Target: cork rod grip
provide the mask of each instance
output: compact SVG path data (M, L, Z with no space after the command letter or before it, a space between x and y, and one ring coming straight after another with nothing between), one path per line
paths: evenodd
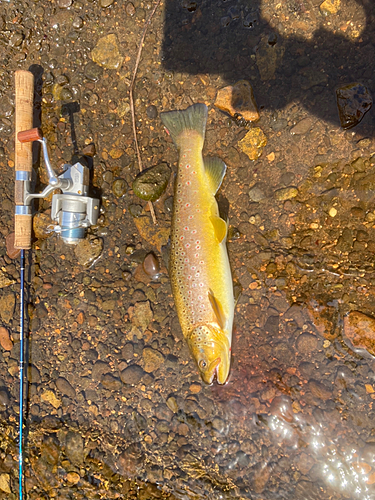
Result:
M32 129L33 121L33 106L34 84L34 77L32 73L22 70L15 72L15 172L21 171L28 172L31 176L32 168L32 142L27 142L21 143L18 139L18 133L23 131ZM31 213L15 214L15 248L26 249L31 249L32 216ZM24 205L23 196L23 181L15 180L15 203L20 206Z

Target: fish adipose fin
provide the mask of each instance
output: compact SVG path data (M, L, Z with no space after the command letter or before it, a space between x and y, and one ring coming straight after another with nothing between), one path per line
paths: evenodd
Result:
M205 133L207 118L207 106L203 103L197 103L184 110L178 110L166 112L162 112L160 115L161 121L171 136L172 139L176 146L179 147L179 137L182 132L189 130L195 131L201 136L203 141Z
M209 157L204 159L204 166L206 175L211 189L214 195L218 191L226 172L226 166L224 162L220 158L214 157Z
M216 237L218 241L218 243L222 243L226 239L228 226L227 225L227 224L223 219L218 216L212 215L211 217L210 215L210 220L213 226Z
M222 308L222 305L214 295L212 291L213 290L209 290L208 295L210 302L218 324L221 329L224 330L226 322L226 318Z

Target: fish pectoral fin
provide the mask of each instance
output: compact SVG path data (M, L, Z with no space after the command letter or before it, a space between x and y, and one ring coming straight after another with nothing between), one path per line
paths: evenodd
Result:
M210 187L214 195L218 191L226 172L226 166L224 162L220 158L214 157L209 157L204 159L204 164L205 172L209 182Z
M215 297L213 292L209 289L208 295L210 303L216 318L218 324L221 329L224 330L226 322L226 318L221 304L219 300Z
M210 215L210 220L213 226L216 237L219 243L221 243L225 240L227 233L228 225L227 227L227 222L226 222L220 217L216 215Z

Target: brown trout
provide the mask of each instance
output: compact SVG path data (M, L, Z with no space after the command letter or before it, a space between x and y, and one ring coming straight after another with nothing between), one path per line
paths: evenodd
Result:
M226 171L226 167L223 161L217 158L203 159L202 153L207 119L207 108L205 104L195 104L184 110L161 113L161 120L179 150L178 172L175 180L169 270L174 298L181 327L204 383L211 384L215 376L218 384L224 384L228 378L231 356L231 344L234 309L233 284L226 246L227 222L220 217L215 195L220 186Z

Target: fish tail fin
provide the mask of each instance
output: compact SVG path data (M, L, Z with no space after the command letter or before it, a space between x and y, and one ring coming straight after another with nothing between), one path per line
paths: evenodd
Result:
M182 133L190 130L197 132L201 136L203 145L207 119L207 106L203 103L197 103L184 110L178 110L166 112L162 112L160 115L161 120L171 137L176 146L179 147Z

